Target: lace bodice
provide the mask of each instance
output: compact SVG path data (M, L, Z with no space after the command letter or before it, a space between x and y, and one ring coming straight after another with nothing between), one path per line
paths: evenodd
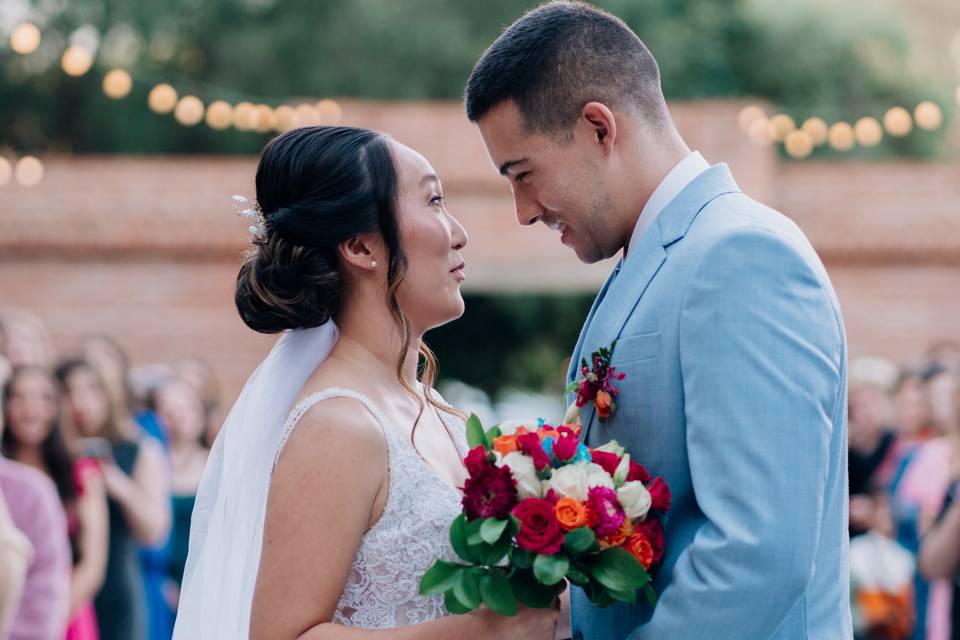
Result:
M422 460L409 441L390 425L376 406L364 395L348 389L330 388L307 396L292 411L284 424L283 443L305 412L319 401L336 397L348 397L361 401L375 417L383 430L388 447L388 492L382 516L363 536L333 618L333 622L355 627L384 629L422 623L448 614L441 596L425 597L418 595L419 580L438 557L454 562L458 561L449 541L449 526L461 511L460 494ZM462 457L467 453L464 424L459 419L439 412Z

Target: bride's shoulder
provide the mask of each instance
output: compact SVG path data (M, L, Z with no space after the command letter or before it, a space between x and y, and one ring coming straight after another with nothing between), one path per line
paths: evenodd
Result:
M348 457L352 464L361 461L385 460L387 456L387 445L383 431L376 418L366 409L361 401L348 397L332 397L311 402L297 418L278 460L278 465L288 462L315 465L320 461L332 459L342 463Z

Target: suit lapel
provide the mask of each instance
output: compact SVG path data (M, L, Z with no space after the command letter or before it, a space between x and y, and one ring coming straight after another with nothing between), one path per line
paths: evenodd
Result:
M571 382L577 377L579 368L578 364L581 358L581 351L585 337L593 320L596 311L604 299L607 292L611 284L616 278L622 267L622 260L618 260L614 268L608 276L605 282L593 303L586 320L583 325L579 334L577 343L571 359L567 374L567 383Z
M619 338L624 326L652 281L667 259L667 247L683 238L696 217L708 203L718 196L739 191L726 164L717 164L701 174L667 205L653 226L631 247L616 279L609 279L605 287L607 295L599 296L583 330L575 353L576 359L571 362L570 379L574 379L577 372L576 365L582 354L588 354L601 347L606 347ZM585 407L583 441L586 442L596 417L595 407Z

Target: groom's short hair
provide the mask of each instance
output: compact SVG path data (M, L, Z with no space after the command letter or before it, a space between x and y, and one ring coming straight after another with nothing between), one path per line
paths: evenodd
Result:
M486 51L475 66L465 89L466 112L470 121L477 122L491 109L506 100L516 101L528 131L562 135L578 118L583 105L591 101L603 102L612 108L633 109L643 118L656 124L664 124L670 120L661 90L658 66L650 50L620 18L582 2L552 1L528 12L506 29Z

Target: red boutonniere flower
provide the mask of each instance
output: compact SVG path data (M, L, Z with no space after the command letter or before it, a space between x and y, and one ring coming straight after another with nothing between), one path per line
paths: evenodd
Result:
M581 370L582 378L572 383L568 388L568 393L577 392L575 406L580 409L592 401L596 409L597 415L601 422L610 417L616 409L615 397L620 393L614 381L624 380L626 373L618 372L610 363L616 344L616 340L607 348L601 348L591 354L590 365L584 357L581 362Z

